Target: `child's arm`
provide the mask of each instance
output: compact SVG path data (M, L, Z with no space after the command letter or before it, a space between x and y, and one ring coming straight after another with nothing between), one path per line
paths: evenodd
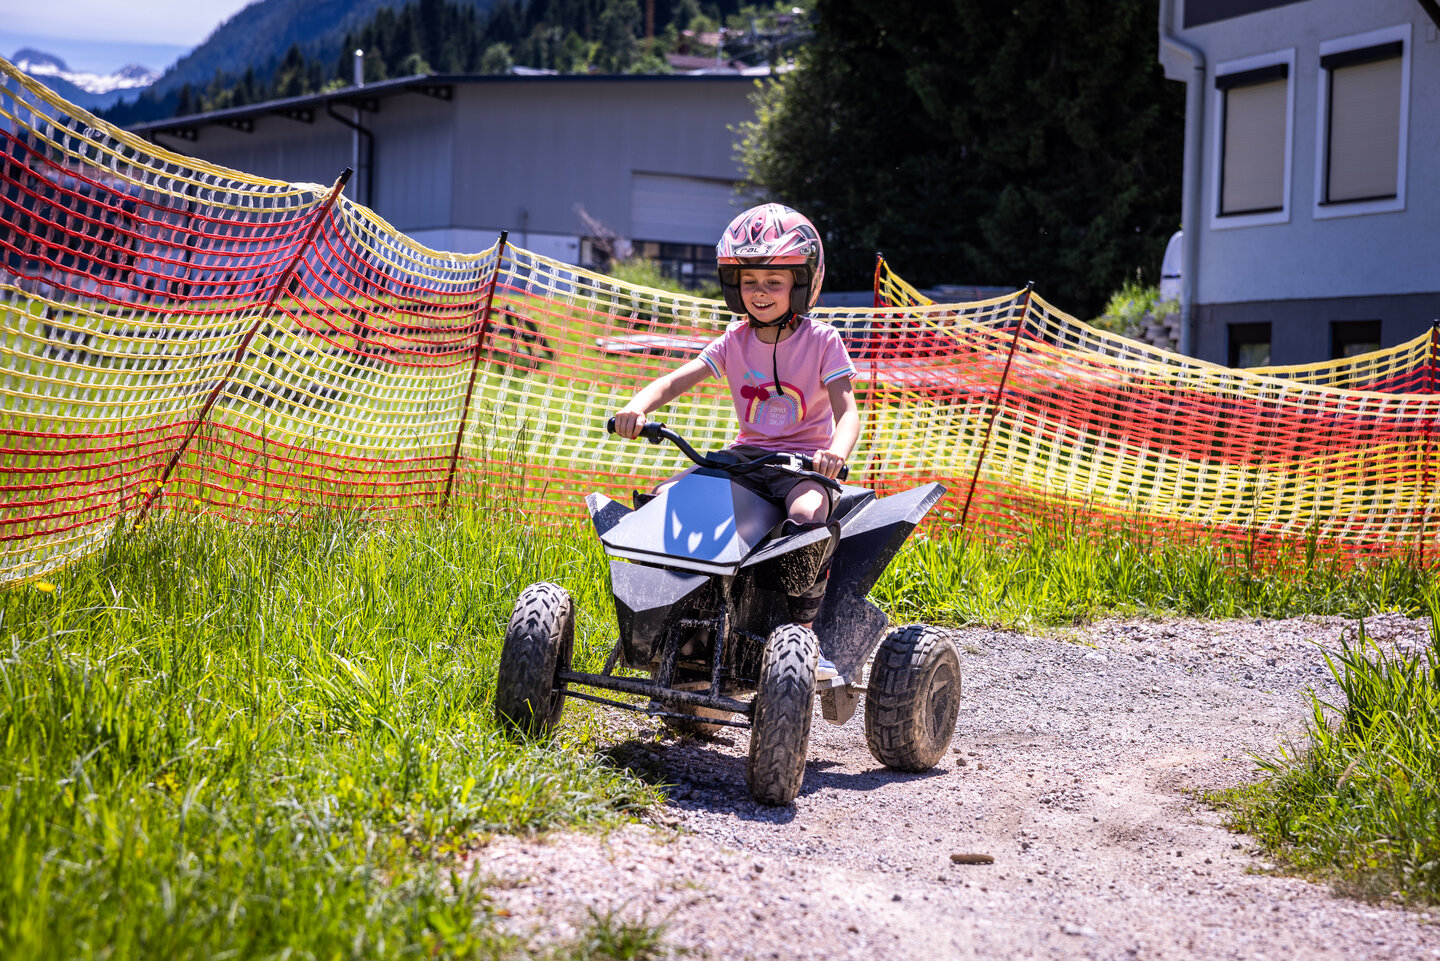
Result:
M829 447L815 452L813 458L816 471L828 477L836 477L858 441L860 429L858 409L849 377L840 377L829 382L827 386L835 422L835 428Z
M710 368L697 357L651 382L615 414L616 432L625 438L636 438L647 421L648 415L686 392L711 374Z

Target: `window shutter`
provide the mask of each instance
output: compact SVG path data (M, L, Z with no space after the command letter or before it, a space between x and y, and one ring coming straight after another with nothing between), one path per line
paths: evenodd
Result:
M1330 74L1330 98L1326 200L1330 203L1396 197L1399 152L1400 108L1403 59L1394 58L1334 68Z
M1276 210L1284 208L1286 113L1288 80L1280 79L1228 87L1225 93L1224 144L1220 213L1224 215Z

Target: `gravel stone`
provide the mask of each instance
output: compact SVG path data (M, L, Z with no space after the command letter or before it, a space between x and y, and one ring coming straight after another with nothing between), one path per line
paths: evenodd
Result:
M689 800L673 799L638 823L601 834L556 832L536 837L492 836L463 865L488 881L496 919L539 951L586 928L594 911L665 926L665 943L688 958L735 959L1020 958L1365 961L1440 959L1440 930L1428 915L1336 897L1324 886L1280 874L1255 855L1252 841L1227 831L1201 795L1257 777L1249 752L1272 756L1282 741L1300 742L1309 712L1307 691L1338 700L1320 653L1357 634L1356 622L1337 617L1275 621L1109 620L1044 636L980 629L954 632L962 654L962 701L953 750L965 764L905 775L879 767L866 748L861 711L841 729L814 718L804 782L794 805L769 809L752 803L745 788L746 732L728 729L710 742L672 736L653 720L571 701L566 711L595 710L619 745L648 760L657 784L686 784ZM1389 613L1365 619L1365 636L1396 651L1416 652L1429 643L1427 622ZM988 869L949 863L954 851L997 852Z

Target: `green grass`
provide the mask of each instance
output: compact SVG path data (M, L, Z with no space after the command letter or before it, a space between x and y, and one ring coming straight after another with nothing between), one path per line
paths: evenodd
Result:
M525 584L549 578L568 588L577 603L577 664L598 670L614 633L604 558L593 536L578 526L540 531L517 524L515 511L474 509L383 524L342 510L244 527L207 519L157 521L110 538L105 548L51 578L0 593L0 958L277 958L520 957L528 949L501 932L484 888L455 869L488 834L615 824L657 801L657 790L617 763L597 715L574 701L555 740L518 746L497 735L491 716L503 623ZM1063 530L1037 533L1015 548L986 548L938 531L917 538L897 557L875 594L894 619L1023 626L1071 623L1109 612L1217 616L1414 610L1424 601L1424 576L1395 562L1351 569L1305 566L1252 574L1206 548L1135 543ZM598 914L574 942L543 949L559 958L651 958L662 951L656 925Z
M1364 615L1375 611L1398 610L1413 614L1424 611L1430 575L1402 557L1350 564L1298 549L1268 564L1247 563L1226 545L1178 542L1069 527L1038 526L1013 546L991 546L948 531L933 530L915 535L877 585L873 597L895 622L922 621L946 624L985 624L1022 629L1079 623L1108 615L1280 618L1310 614Z
M1331 880L1341 892L1371 899L1388 899L1413 904L1440 904L1440 627L1440 590L1429 593L1432 645L1418 654L1399 654L1367 638L1362 623L1356 640L1325 658L1344 699L1334 705L1312 696L1311 715L1301 744L1282 747L1275 756L1257 759L1263 780L1216 795L1212 800L1227 810L1232 826L1250 833L1277 859L1303 874Z
M552 577L571 589L579 606L578 661L598 669L611 615L597 554L567 538L542 536L479 516L381 527L333 513L298 525L223 526L205 522L156 524L124 537L53 579L0 594L0 957L35 958L512 956L520 949L496 931L482 887L452 873L459 856L490 832L611 823L654 801L654 789L603 759L589 712L572 704L559 741L516 746L493 730L491 702L501 634L515 595L529 580ZM588 942L621 929L629 945L639 936L607 920L561 956L608 957Z

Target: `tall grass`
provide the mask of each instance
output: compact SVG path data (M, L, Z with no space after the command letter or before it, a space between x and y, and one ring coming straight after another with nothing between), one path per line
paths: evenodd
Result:
M1023 539L1010 546L992 546L955 532L935 531L915 535L877 585L873 596L895 621L915 620L951 624L984 624L1020 628L1084 622L1103 615L1231 617L1285 617L1312 614L1362 615L1380 610L1423 611L1429 574L1403 557L1353 564L1324 558L1303 547L1263 567L1235 556L1227 546L1136 537L1130 533L1087 530L1079 527L1038 525Z
M44 581L0 593L0 958L295 957L299 958L506 957L524 952L495 925L483 886L451 872L457 856L489 833L611 822L657 800L654 790L606 760L604 733L584 704L572 704L556 741L518 746L498 736L492 721L492 698L502 632L515 596L533 580L554 579L573 593L578 611L577 662L598 670L614 635L604 556L589 531L528 529L506 514L463 510L450 517L381 523L344 511L242 527L202 519L158 523L112 536L104 550ZM1423 577L1402 565L1252 574L1208 550L1041 531L1014 548L987 548L938 531L918 538L894 561L875 594L894 619L1013 625L1068 623L1110 611L1262 616L1415 607ZM590 931L558 953L573 957L648 957L657 943L653 928L598 916Z
M595 559L574 542L476 518L381 527L337 513L307 522L239 528L201 522L160 524L123 537L54 580L0 593L0 958L502 956L515 949L492 925L483 888L450 872L455 856L485 833L607 821L654 800L650 787L607 765L589 745L583 709L561 743L515 746L492 730L491 701L501 633L515 595L530 580L549 576L569 586L581 608L578 659L596 668L606 652L590 640L609 617Z
M1305 872L1332 879L1341 890L1361 896L1415 903L1440 903L1440 626L1440 591L1432 590L1427 597L1431 620L1431 646L1417 653L1397 652L1367 638L1362 623L1356 639L1325 659L1344 699L1334 705L1312 696L1311 716L1300 746L1283 746L1274 757L1257 759L1265 778L1258 783L1222 793L1215 799L1229 810L1233 826L1253 834L1277 857Z

